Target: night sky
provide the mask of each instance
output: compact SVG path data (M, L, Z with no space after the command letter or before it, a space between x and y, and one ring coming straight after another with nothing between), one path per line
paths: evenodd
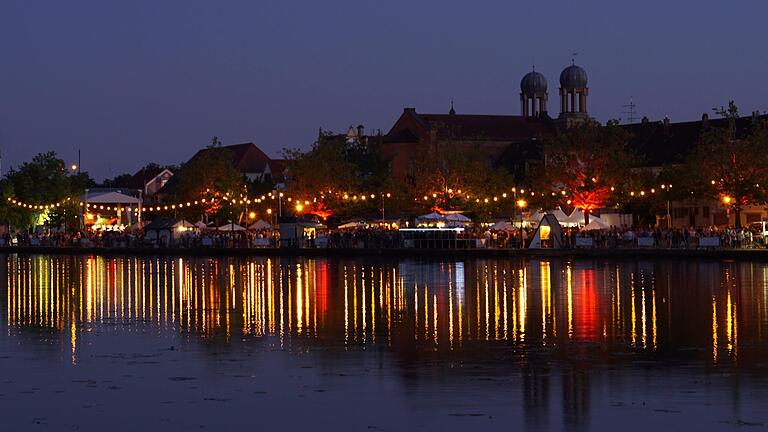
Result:
M478 1L206 1L2 0L0 7L0 143L3 173L39 152L54 150L69 163L81 147L83 168L97 179L135 171L148 162L173 163L184 161L216 135L226 144L253 141L274 158L285 147L309 147L321 127L339 132L354 124L386 131L408 105L422 112L447 112L452 98L459 113L519 114L519 80L534 64L549 80L551 115L558 115L557 78L576 50L576 62L589 72L589 112L601 121L622 116L631 95L636 101L638 115L660 120L666 113L674 121L699 119L701 114L734 98L744 114L768 108L768 56L766 52L768 4L764 0L744 1Z

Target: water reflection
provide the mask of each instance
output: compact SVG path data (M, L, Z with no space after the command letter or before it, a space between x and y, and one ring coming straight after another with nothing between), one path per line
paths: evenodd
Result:
M177 329L202 339L275 336L283 346L295 340L351 346L400 345L427 348L437 353L480 349L482 341L498 341L523 347L565 349L589 343L606 351L627 350L638 353L670 352L683 347L707 350L710 364L751 362L765 346L768 269L765 265L710 262L678 264L673 268L665 262L473 261L444 263L337 260L135 258L11 256L4 259L5 311L8 328L49 328L70 335L72 355L76 362L78 333L86 324L110 321L143 321Z
M520 371L524 420L527 425L547 426L556 387L564 426L588 429L595 380L604 377L593 372L647 360L658 366L687 362L710 368L758 368L768 353L768 268L765 264L721 262L514 260L470 260L458 262L257 258L252 259L28 256L3 256L1 270L4 333L39 339L50 334L73 364L78 364L82 341L94 327L134 323L138 325L120 327L116 332L145 331L148 327L163 332L177 332L189 341L227 343L251 338L265 340L284 350L387 351L409 363L415 360L475 361L496 364L493 375Z

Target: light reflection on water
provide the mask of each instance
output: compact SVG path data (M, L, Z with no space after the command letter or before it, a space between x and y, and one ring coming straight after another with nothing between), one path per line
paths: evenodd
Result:
M77 333L82 325L107 321L138 320L175 328L200 338L252 336L275 336L284 345L288 339L318 340L328 344L375 345L412 344L441 352L465 349L466 342L489 341L564 347L573 342L591 342L608 347L649 353L680 348L707 348L709 364L740 364L740 344L749 345L752 357L762 351L766 342L768 267L763 265L710 262L673 265L661 262L592 262L484 260L451 263L337 260L134 258L14 256L5 259L5 320L10 328L43 327L70 334L73 359L77 358Z
M527 419L534 418L537 410L550 404L549 385L553 364L563 364L561 382L564 424L578 424L590 415L590 375L584 371L652 361L658 366L692 364L707 370L748 370L763 375L768 347L768 265L754 263L675 261L466 260L457 262L332 259L241 258L181 258L26 256L2 257L2 297L6 338L48 330L74 366L80 362L81 342L91 330L107 323L138 322L162 332L174 332L192 341L232 344L254 339L271 341L278 350L384 351L409 360L475 362L490 368L490 375L508 373L510 367L521 367Z

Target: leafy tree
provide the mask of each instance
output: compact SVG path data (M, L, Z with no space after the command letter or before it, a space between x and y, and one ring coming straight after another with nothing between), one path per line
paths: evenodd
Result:
M244 176L234 167L232 153L215 142L202 151L181 167L177 175L178 182L172 195L171 199L178 202L184 202L199 201L203 207L203 213L209 216L219 217L230 217L243 211L239 204L234 207L231 203L246 196L246 185ZM198 210L190 209L182 212L188 216L199 215ZM203 199L207 201L202 205Z
M30 162L23 163L17 170L11 170L3 181L4 204L8 204L7 198L12 197L26 203L41 205L49 205L64 202L68 197L73 199L68 203L47 209L37 209L21 208L17 206L9 206L3 210L2 216L8 223L20 227L33 227L40 219L40 215L45 214L52 225L74 225L74 215L79 214L78 202L77 198L84 192L85 188L92 186L94 183L87 173L80 173L69 176L64 161L58 158L54 151L36 155Z
M737 227L741 227L740 214L744 206L764 202L766 198L765 188L768 183L768 153L765 149L768 145L768 123L764 121L755 121L744 130L737 129L737 121L739 117L738 108L732 100L726 108L722 107L714 111L729 120L724 128L712 127L704 131L698 145L688 158L691 188L696 187L697 196L717 199L734 210Z
M604 127L595 122L588 121L567 130L546 142L544 146L545 159L538 182L541 189L545 191L542 198L554 197L559 201L570 200L572 206L584 212L586 221L590 212L614 202L633 186L630 171L637 163L637 157L628 147L629 135L614 122L610 122Z

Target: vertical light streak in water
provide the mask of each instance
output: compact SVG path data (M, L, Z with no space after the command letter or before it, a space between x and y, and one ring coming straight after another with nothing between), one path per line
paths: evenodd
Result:
M633 346L637 346L636 318L635 295L635 286L634 273L631 273L630 285L631 295L630 302L631 300L631 340Z
M460 347L463 340L463 310L465 290L464 265L463 261L456 264L455 280L456 294L456 300L458 307L458 341Z
M77 339L76 322L72 318L70 326L70 332L71 354L71 364L76 366L77 362L77 357L76 353L77 343Z
M358 330L357 298L357 269L355 265L353 265L351 275L352 278L353 296L352 308L353 312L353 340L357 340Z
M437 298L436 294L433 294L433 339L435 344L438 344L438 328L437 323L438 319L437 302Z
M266 266L266 273L267 295L268 306L269 322L269 331L270 335L275 335L275 314L274 291L274 286L272 278L272 263L271 259L267 259Z
M91 295L93 288L92 274L93 270L93 258L89 257L86 263L86 322L92 322L92 295Z
M424 340L427 341L429 340L429 331L430 319L429 308L429 300L428 285L426 282L424 285L423 301L424 305Z
M520 301L519 305L520 315L519 322L520 336L520 340L524 342L526 335L526 329L527 307L527 270L524 264L520 271L521 273L521 280L522 284L520 288Z
M542 312L542 342L546 344L547 332L547 321L550 314L551 302L551 274L550 263L543 260L540 264L541 292Z
M362 322L362 343L365 344L367 337L367 322L366 293L366 276L365 267L362 267L360 276L361 282L361 300Z
M448 289L449 311L448 309L449 329L449 349L453 351L454 345L454 339L453 316L453 298L454 294L453 273L453 267L449 267Z
M717 312L717 306L716 297L714 294L712 297L712 342L713 352L712 350L713 362L716 364L718 360L718 335Z
M418 333L419 323L419 300L418 302L419 292L418 283L414 281L414 322L414 326L416 330L415 334L416 340L418 340L419 332Z
M300 264L296 264L296 314L297 320L296 327L298 334L302 334L303 324L304 310L303 281L303 274L302 269Z
M483 289L484 299L484 306L485 328L485 340L490 340L490 322L489 299L489 282L488 267L486 263L483 268L483 283L484 291Z
M371 290L370 308L371 318L371 337L372 343L375 343L376 333L376 317L375 308L376 304L375 297L376 290L375 277L375 271L372 266L370 272L371 278L370 282Z
M726 306L726 323L727 345L727 349L729 353L732 353L733 347L733 341L732 337L733 333L732 308L730 286L727 291Z
M348 277L347 268L345 265L343 268L344 300L344 322L345 342L345 346L348 346L349 342L349 305L348 296Z
M507 285L507 279L508 277L506 268L504 269L502 274L503 280L503 294L502 292L503 300L503 337L504 341L509 340L508 328L508 314Z
M283 284L283 273L282 269L279 269L278 274L279 281L277 289L279 294L279 300L280 334L280 343L281 349L284 348L284 307Z
M623 335L623 323L621 305L621 287L620 270L618 265L616 265L616 275L615 298L614 316L613 320L615 327L616 331Z
M647 334L646 327L647 329L646 318L646 292L645 287L641 287L641 321L642 331L641 338L643 349L647 348Z
M573 338L574 333L573 328L573 298L572 275L572 270L571 263L568 263L566 269L566 286L567 304L568 326L568 337L569 339Z
M499 327L501 323L501 309L499 295L498 277L498 273L497 266L494 265L493 270L493 275L494 281L493 285L494 295L494 339L499 340Z
M657 320L656 293L655 295L656 290L655 283L652 289L652 321L652 346L653 350L657 350Z

